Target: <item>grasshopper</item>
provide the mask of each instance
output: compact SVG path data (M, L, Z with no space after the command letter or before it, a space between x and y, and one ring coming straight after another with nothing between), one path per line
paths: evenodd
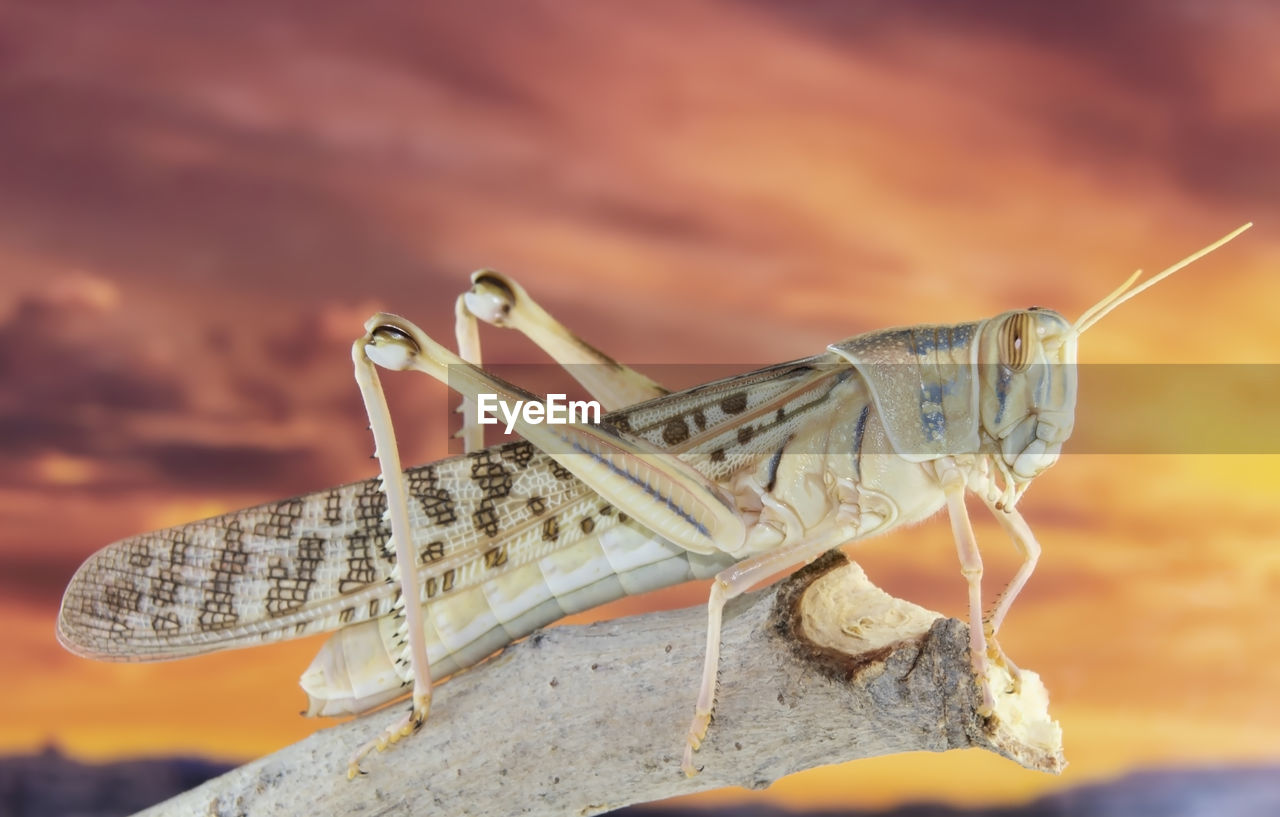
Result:
M993 712L992 662L1019 676L995 639L1007 612L1034 570L1041 548L1016 506L1033 479L1056 461L1074 426L1077 338L1114 308L1242 233L1248 224L1135 287L1137 272L1073 323L1051 310L1032 307L965 324L885 329L834 343L820 354L673 393L574 336L511 279L485 269L456 303L458 355L403 318L383 313L371 317L351 351L382 474L376 478L122 540L91 556L70 581L59 615L57 637L73 653L109 661L163 660L336 629L302 677L310 715L360 714L411 692L410 710L351 758L352 776L363 756L408 734L427 718L433 677L449 676L562 616L627 595L711 576L705 662L681 765L687 775L709 726L714 702L722 611L726 602L769 576L843 545L916 523L946 508L967 588L971 659L985 716ZM519 330L560 362L571 372L608 411L599 424L547 425L515 420L521 440L485 447L474 404L482 393L508 401L539 399L480 368L479 323ZM403 471L377 369L423 371L463 394L463 455ZM970 492L986 505L1022 555L1022 563L987 616L982 607L982 562L964 501Z

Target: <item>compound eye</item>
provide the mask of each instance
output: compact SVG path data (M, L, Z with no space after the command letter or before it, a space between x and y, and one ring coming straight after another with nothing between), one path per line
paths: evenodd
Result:
M1031 344L1033 335L1032 316L1025 311L1010 316L1001 327L1000 347L1001 362L1014 372L1021 372L1027 369L1031 361Z

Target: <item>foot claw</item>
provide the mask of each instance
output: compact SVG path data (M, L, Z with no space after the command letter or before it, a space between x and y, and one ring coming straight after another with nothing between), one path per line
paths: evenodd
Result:
M384 752L390 746L413 733L426 720L430 702L429 696L425 696L423 700L416 701L412 708L403 718L388 726L376 737L362 745L353 755L348 766L348 780L353 779L358 774L366 774L359 766L360 761L372 751Z
M710 725L711 717L711 711L696 711L688 734L681 767L687 777L693 777L700 771L700 767L694 767L692 761L692 754L700 748Z
M994 715L995 710L993 697L988 683L984 681L980 683L982 694L982 702L977 708L977 714L981 717L988 718Z
M687 778L691 778L697 775L703 768L699 766L694 766L693 761L693 753L698 748L697 744L691 742L686 745L682 759L681 768Z
M1007 656L1000 645L993 638L988 641L987 654L993 664L1004 669L1009 673L1011 680L1005 694L1018 694L1021 689L1021 671Z

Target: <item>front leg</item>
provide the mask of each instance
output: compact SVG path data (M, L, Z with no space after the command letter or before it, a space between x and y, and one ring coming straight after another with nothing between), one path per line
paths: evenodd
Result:
M1015 508L1007 507L999 509L988 503L993 515L997 521L1006 531L1023 557L1023 561L1007 588L998 598L992 615L989 621L989 628L992 634L997 633L1010 607L1034 571L1041 552L1041 547L1022 515Z
M993 612L987 622L986 629L990 641L988 650L994 660L1004 665L1012 676L1015 692L1019 689L1021 680L1020 671L1007 657L995 638L1014 600L1019 594L1034 571L1041 552L1041 547L1022 515L1012 506L997 507L996 503L984 498L992 514L1008 534L1023 557L1023 561L1006 589L997 599Z
M988 679L987 648L981 598L982 561L965 503L966 477L953 458L947 457L938 462L937 475L944 492L950 520L963 575L968 585L971 664L981 687L982 703L978 710L979 715L988 716L994 712L994 701Z

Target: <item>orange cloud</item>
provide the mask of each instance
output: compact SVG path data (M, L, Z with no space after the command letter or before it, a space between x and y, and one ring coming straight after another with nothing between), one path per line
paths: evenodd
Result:
M660 6L507 7L328 5L303 17L287 7L223 4L199 17L159 2L87 17L50 6L0 12L14 45L0 121L0 612L11 669L0 680L0 749L22 750L51 739L92 758L183 750L242 757L268 751L314 728L294 716L294 678L314 645L293 645L154 667L95 666L63 654L51 640L58 591L78 561L105 542L160 525L370 476L370 440L350 376L349 343L374 305L409 315L442 340L452 336L452 302L474 267L506 270L580 334L626 362L755 366L811 354L840 338L888 325L968 320L1035 303L1076 316L1139 266L1155 270L1251 219L1255 230L1107 318L1080 343L1087 363L1276 363L1280 241L1273 179L1280 160L1278 13L1269 3L1199 4L792 4L728 2ZM1274 551L1276 457L1066 454L1022 502L1046 555L1002 634L1011 655L1040 672L1053 692L1074 766L1057 782L974 757L907 758L783 781L772 794L797 805L916 800L921 768L933 775L929 794L969 803L1006 800L1151 763L1231 761L1280 757L1273 600L1280 585ZM946 524L935 522L852 549L890 591L960 613L964 591ZM1102 449L1117 394L1172 422L1191 404L1223 424L1257 422L1255 413L1124 384L1081 394L1079 451ZM445 455L452 403L439 388L387 377L408 461ZM976 515L993 591L1017 563L998 529ZM544 360L511 336L485 333L489 361ZM702 603L698 587L610 607ZM1262 388L1237 406L1268 406Z

